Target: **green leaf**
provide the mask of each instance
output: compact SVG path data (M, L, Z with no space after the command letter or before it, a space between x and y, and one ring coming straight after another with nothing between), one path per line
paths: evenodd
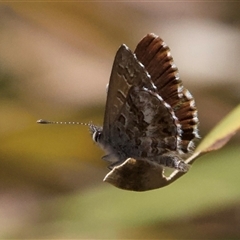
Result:
M209 133L199 145L196 150L195 152L202 153L208 152L222 148L231 138L240 128L240 105L238 105L235 109L228 114L214 129Z

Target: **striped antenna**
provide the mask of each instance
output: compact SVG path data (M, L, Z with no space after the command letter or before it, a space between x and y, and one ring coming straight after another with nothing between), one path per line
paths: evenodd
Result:
M38 122L36 123L43 124L59 124L74 125L81 125L88 126L92 126L92 124L90 123L72 122L63 122L59 121L61 122L55 121L50 121L41 119L36 121Z

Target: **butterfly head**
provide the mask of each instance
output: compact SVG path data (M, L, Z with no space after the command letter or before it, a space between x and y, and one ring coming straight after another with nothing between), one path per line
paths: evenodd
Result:
M102 127L97 126L90 123L89 126L90 131L93 141L100 144L102 139Z

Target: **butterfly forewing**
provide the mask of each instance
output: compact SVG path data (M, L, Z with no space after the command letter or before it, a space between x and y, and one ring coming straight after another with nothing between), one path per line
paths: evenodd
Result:
M142 64L138 62L134 54L128 48L126 45L122 45L117 52L114 61L109 83L108 90L106 106L104 118L104 122L103 126L104 132L103 131L105 141L109 141L111 137L111 127L114 125L117 118L126 101L127 96L131 87L135 86L140 87L144 85L149 89L154 89L153 84L149 81L149 77Z

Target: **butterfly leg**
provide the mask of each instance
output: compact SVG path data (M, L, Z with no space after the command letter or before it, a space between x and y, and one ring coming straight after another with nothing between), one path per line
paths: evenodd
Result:
M187 172L189 170L190 166L190 165L186 163L175 153L169 152L171 153L168 153L164 154L159 157L157 162L162 165L166 167L173 168L179 171L183 172Z
M124 161L122 161L112 154L109 154L104 156L101 158L105 161L109 162L111 164L107 167L110 169L112 169L116 166L119 165Z

